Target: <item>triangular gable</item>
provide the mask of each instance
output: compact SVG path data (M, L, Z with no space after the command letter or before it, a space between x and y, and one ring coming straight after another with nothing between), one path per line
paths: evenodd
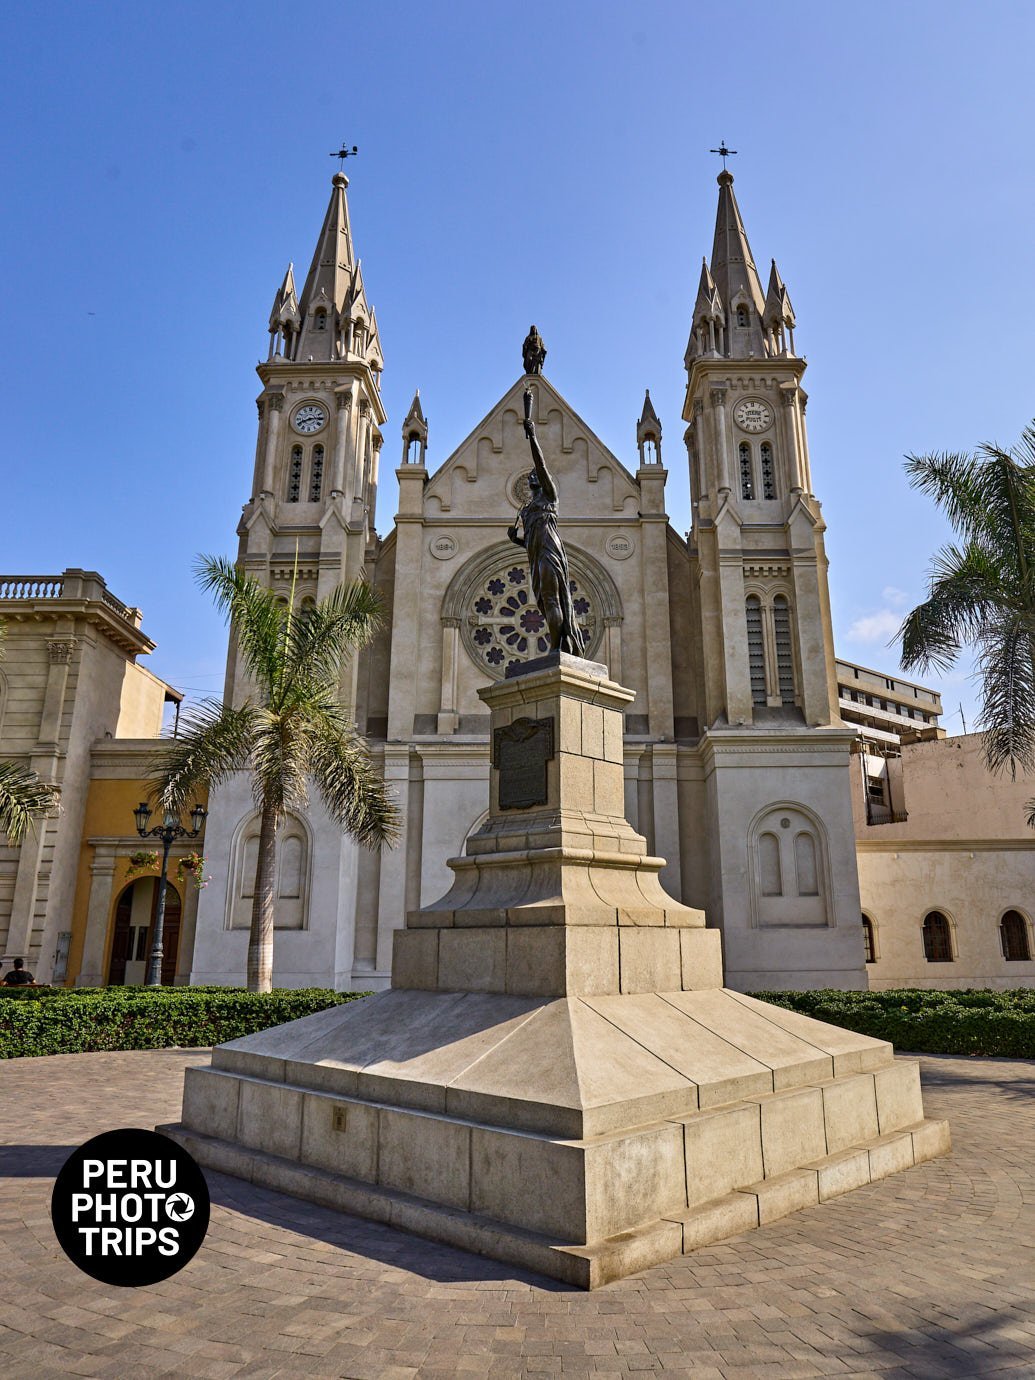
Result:
M562 519L635 514L639 505L639 487L634 477L544 376L520 376L429 479L424 494L426 516L444 514L506 517L515 504L515 485L532 468L529 447L523 432L523 395L527 385L538 395L532 412L548 465L558 481Z

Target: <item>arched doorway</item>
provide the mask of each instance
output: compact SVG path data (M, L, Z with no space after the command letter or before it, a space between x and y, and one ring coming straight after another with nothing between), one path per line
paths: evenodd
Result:
M158 878L147 877L137 879L124 888L118 899L115 910L114 928L108 974L108 985L142 985L146 979L147 962L150 952L158 893ZM161 979L162 985L172 985L176 971L181 921L181 899L174 886L167 881L165 912L163 930L163 956Z

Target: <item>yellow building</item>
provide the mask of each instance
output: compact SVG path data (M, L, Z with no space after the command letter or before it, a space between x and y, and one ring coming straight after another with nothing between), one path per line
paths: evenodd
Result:
M72 568L53 576L0 576L0 617L7 629L4 661L0 666L0 756L31 769L57 790L59 805L17 849L0 842L0 954L6 967L19 956L40 981L87 985L141 981L156 893L157 867L129 877L131 855L148 850L136 831L133 809L148 794L146 776L167 703L179 704L182 695L136 662L156 645L141 630L141 612L113 596L99 573ZM189 875L178 875L178 862L200 844L185 838L172 847L166 910L164 981L188 979L198 892Z

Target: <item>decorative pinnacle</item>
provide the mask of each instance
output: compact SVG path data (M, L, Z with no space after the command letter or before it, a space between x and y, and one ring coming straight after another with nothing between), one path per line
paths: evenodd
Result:
M358 146L352 146L350 150L343 142L341 147L337 152L333 152L328 156L339 158L340 162L339 171L343 172L346 158L350 156L356 156L358 153Z
M728 156L732 156L736 154L738 150L733 150L728 148L723 140L718 148L710 149L710 152L721 156L723 161L723 171L726 171L726 160Z

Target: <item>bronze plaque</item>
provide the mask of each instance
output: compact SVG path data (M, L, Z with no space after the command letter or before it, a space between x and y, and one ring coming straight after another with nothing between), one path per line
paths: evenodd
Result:
M523 717L509 725L496 729L493 736L493 765L499 773L498 797L500 810L530 808L546 804L548 799L547 764L554 756L554 718L534 719Z

